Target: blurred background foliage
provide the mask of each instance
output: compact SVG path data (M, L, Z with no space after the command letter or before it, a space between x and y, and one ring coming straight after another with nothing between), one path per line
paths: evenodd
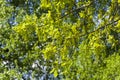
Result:
M120 69L119 63L120 59L120 0L0 0L0 58L0 80L120 80L120 73L119 69Z

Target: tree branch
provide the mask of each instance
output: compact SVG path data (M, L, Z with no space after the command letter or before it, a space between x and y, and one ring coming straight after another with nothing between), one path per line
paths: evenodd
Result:
M67 14L61 17L60 19L61 19L73 13L74 12L78 11L78 12L82 10L82 9L86 9L85 8L90 6L93 2L93 0L90 4L86 5L84 5L76 9L72 10Z
M105 28L105 27L113 24L114 23L118 22L120 19L120 18L116 20L105 25L98 28L97 29L87 33L88 34L84 34L80 35L80 37L85 36L85 35L93 33L100 30L101 29Z

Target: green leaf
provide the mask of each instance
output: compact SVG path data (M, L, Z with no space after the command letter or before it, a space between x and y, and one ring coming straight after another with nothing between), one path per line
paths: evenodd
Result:
M56 69L54 72L54 77L57 77L58 75L58 71Z

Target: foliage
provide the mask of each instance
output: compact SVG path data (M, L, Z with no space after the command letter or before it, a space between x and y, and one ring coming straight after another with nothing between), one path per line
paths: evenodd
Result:
M119 72L120 66L119 62L120 60L120 8L120 1L118 0L63 0L22 0L14 0L6 2L5 0L0 0L0 11L1 9L0 16L0 58L0 79L4 80L15 79L21 79L30 80L34 79L47 80L85 80L119 80L120 78L120 70ZM31 7L34 8L32 12L30 11ZM14 17L16 19L10 19ZM11 20L14 23L10 23ZM18 24L13 24L16 22Z

